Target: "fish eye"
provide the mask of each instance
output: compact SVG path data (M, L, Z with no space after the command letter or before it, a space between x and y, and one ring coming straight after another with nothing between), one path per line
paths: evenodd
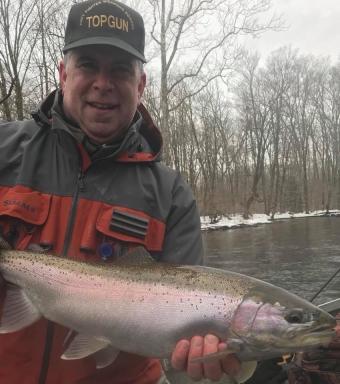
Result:
M291 311L285 316L285 320L286 318L287 322L292 323L298 324L302 323L304 319L304 315L302 310L296 309Z

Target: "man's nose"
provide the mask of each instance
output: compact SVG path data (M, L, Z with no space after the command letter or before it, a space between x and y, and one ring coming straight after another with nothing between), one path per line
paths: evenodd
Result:
M108 91L113 89L114 87L114 83L112 75L108 71L102 70L100 70L96 75L95 79L94 84L93 83L95 89Z

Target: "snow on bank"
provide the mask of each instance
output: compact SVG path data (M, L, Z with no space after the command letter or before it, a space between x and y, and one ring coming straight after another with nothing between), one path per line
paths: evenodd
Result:
M210 223L211 219L207 216L201 217L201 229L204 230L225 229L236 228L247 226L269 223L273 222L269 216L265 214L253 214L250 219L245 219L239 214L235 215L232 215L228 217L224 216L219 217L218 222ZM274 221L284 219L298 218L305 217L330 216L340 216L340 210L332 210L327 213L327 215L325 211L316 211L308 213L279 213L275 214Z

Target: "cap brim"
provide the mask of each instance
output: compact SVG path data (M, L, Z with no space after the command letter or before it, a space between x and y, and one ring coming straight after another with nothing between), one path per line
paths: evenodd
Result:
M100 37L90 37L78 40L74 42L65 45L63 49L63 54L70 50L76 48L84 46L93 45L106 45L118 48L125 51L139 59L146 64L146 60L143 54L142 54L130 45L123 41L119 39L112 37Z

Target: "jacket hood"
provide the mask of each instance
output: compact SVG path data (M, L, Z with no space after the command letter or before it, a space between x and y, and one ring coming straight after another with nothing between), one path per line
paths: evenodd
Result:
M96 153L96 158L110 157L114 156L116 161L127 162L146 162L159 161L163 144L162 136L146 108L143 104L139 104L136 114L137 115L130 127L127 129L126 134L117 148L117 143L103 145ZM37 111L33 112L32 116L36 123L43 127L53 129L61 129L67 131L70 135L76 136L71 132L75 130L71 122L61 113L59 113L60 107L59 108L61 94L59 90L55 90L47 96L38 107Z

